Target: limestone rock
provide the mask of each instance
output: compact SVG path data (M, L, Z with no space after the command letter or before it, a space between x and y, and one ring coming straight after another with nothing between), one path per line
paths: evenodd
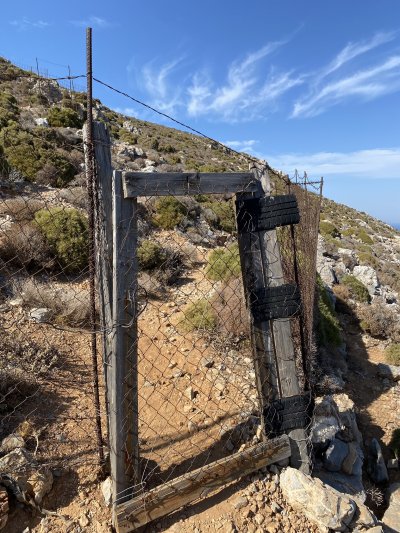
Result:
M6 454L18 448L24 448L25 446L25 442L23 438L19 435L17 434L11 434L6 437L3 440L0 447L0 453L5 454Z
M370 295L373 296L378 294L378 290L380 286L380 283L377 277L376 271L371 267L363 265L359 265L354 267L353 272L353 276L357 278L367 288Z
M46 308L32 308L29 312L29 317L39 323L44 323L48 321L50 319L51 315L51 310Z
M49 125L47 118L35 118L34 120L36 125L42 127L48 127Z
M342 467L342 464L346 458L349 454L349 445L339 439L334 438L325 453L324 463L324 467L328 470L333 472L340 471Z
M112 502L112 482L110 477L108 477L101 485L101 491L105 502L107 506L111 506Z
M383 456L381 448L378 441L374 438L373 438L370 445L370 456L368 464L368 472L372 480L376 483L381 483L388 482L389 478L385 462Z
M389 506L384 515L382 521L385 527L384 530L388 532L392 533L400 531L400 482L390 485L387 494L389 502Z
M385 379L389 379L395 381L399 381L400 379L400 366L388 365L389 364L379 363L378 366L378 376Z
M280 480L280 484L283 495L289 504L296 510L304 514L310 520L323 529L329 528L335 531L346 531L353 519L357 509L356 503L346 495L341 494L333 488L325 486L319 479L314 479L292 468L287 468L281 473Z

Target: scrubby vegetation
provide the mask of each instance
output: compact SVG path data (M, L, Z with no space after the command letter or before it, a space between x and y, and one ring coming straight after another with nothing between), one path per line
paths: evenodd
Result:
M216 317L211 304L209 300L205 299L200 299L188 305L184 312L184 327L187 331L198 330L213 330L216 326Z
M316 287L317 293L317 304L318 314L316 322L317 334L317 339L319 344L326 347L333 346L338 346L342 343L341 334L341 328L335 312L334 306L328 294L321 277L318 274Z
M360 324L362 328L372 336L379 338L391 338L400 341L400 325L398 319L397 313L384 304L379 302L375 302L370 305L364 305L359 310L359 315L361 320Z
M232 201L221 201L207 201L202 204L204 217L211 226L217 229L221 229L232 234L236 229L235 213Z
M355 276L351 275L346 275L341 279L341 283L347 287L348 287L351 297L358 302L362 303L366 303L370 302L371 298L369 294L368 290Z
M155 213L152 219L155 225L163 229L172 229L180 224L186 216L187 212L185 205L177 199L171 196L167 196L158 199L155 204Z
M340 237L340 233L338 229L330 222L326 220L321 220L320 223L320 232L322 236L335 238Z
M241 273L239 249L236 243L226 248L215 248L209 255L206 270L206 276L210 279L216 281L227 280L231 278L239 277Z
M88 226L86 217L79 211L75 209L67 209L55 207L48 209L42 209L35 213L35 220L40 230L43 234L60 267L64 272L69 273L79 272L85 269L88 261Z
M75 110L68 107L61 108L59 107L52 107L49 112L47 118L49 125L53 127L62 127L81 128L83 125L83 120Z
M385 356L386 360L389 364L396 365L400 365L400 343L394 343L390 345L385 349Z

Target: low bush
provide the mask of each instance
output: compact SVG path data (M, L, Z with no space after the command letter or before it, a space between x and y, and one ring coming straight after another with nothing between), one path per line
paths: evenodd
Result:
M385 355L386 362L393 365L400 365L400 343L393 343L386 348L384 353Z
M341 283L349 289L351 297L358 302L363 303L369 303L371 299L369 292L365 285L354 276L352 275L346 275L341 279Z
M241 274L241 269L239 251L238 245L236 243L226 248L216 248L208 256L206 271L206 276L210 279L216 281L227 280L231 278L239 277Z
M49 111L47 118L48 122L51 127L63 127L82 128L83 124L83 121L77 112L69 107L59 108L61 107L52 107Z
M187 214L187 209L184 204L177 199L171 196L167 196L158 199L155 204L155 213L152 220L155 225L163 229L172 229L179 225L184 219Z
M391 310L387 305L379 302L375 302L370 305L365 305L360 308L358 313L361 321L360 324L364 331L365 331L374 337L381 338L390 338L394 341L400 341L400 326L396 312Z
M317 306L318 312L316 318L316 327L318 344L326 347L333 346L338 346L342 343L341 334L341 328L338 320L331 300L329 297L321 277L317 274L317 281L316 285L317 295Z
M20 197L9 198L5 199L0 202L0 214L4 216L5 215L11 216L14 222L26 222L30 221L34 218L34 214L39 210L43 208L45 204L41 201L29 198L25 198L20 196Z
M320 223L319 230L322 236L325 237L340 238L341 235L338 229L330 222L326 220L321 220Z
M201 330L205 330L210 331L215 329L217 323L215 314L209 300L205 299L200 299L188 305L184 311L184 317L183 326L186 331Z
M121 129L119 133L119 140L120 140L127 143L131 145L136 145L137 143L137 136L130 132L124 129Z
M90 300L88 290L81 287L75 289L72 285L57 285L49 283L44 284L37 282L32 279L28 279L14 287L14 292L22 298L24 306L31 308L37 307L49 309L51 312L50 321L59 324L68 325L74 327L87 327L90 323Z
M50 247L42 233L35 223L25 223L21 224L12 224L4 233L0 245L0 258L4 261L17 267L23 267L31 271L43 268L52 269L54 265L54 260Z
M217 229L221 229L227 232L232 233L236 230L236 226L235 213L232 201L215 201L211 202L206 202L202 203L203 208L205 208L203 212L207 221L213 227ZM207 209L211 210L213 217L207 217Z
M166 261L167 257L167 251L154 241L144 240L140 245L137 250L138 262L140 268L144 270L152 270L162 265Z
M0 92L0 129L6 126L13 121L17 121L19 116L19 110L18 103L14 96L8 93L4 92Z
M55 207L48 209L43 209L35 213L35 220L39 228L43 234L60 266L67 273L75 273L86 269L88 258L88 225L86 217L79 211L73 208L69 209Z
M372 238L370 236L366 231L365 229L357 227L351 227L343 231L343 235L346 236L350 236L354 237L359 240L363 243L368 245L372 245L374 242Z

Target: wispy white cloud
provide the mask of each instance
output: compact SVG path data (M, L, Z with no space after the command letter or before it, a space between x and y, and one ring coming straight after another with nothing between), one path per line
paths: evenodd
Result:
M91 16L85 19L75 20L71 20L70 23L75 26L80 27L95 27L101 29L102 29L114 26L114 24L101 17L95 16Z
M400 55L385 56L371 65L353 68L351 72L343 72L346 65L361 55L367 54L376 48L394 40L398 32L381 32L376 34L368 41L361 41L347 44L327 66L321 68L318 72L308 76L308 92L294 102L291 118L308 117L319 115L332 106L340 104L353 97L357 97L365 101L374 99L386 94L400 90ZM371 64L371 59L367 58Z
M344 176L351 178L365 178L374 179L385 178L400 179L400 147L394 147L396 148L363 150L345 153L341 152L320 152L312 154L297 154L293 153L270 156L264 156L272 167L283 170L291 175L295 169L307 171L308 175L313 177Z
M248 140L237 140L225 141L222 143L238 151L242 152L253 153L255 145L256 146L257 145L259 141L252 139Z
M44 29L51 25L50 23L42 20L31 20L26 17L21 18L23 19L14 20L10 21L9 24L16 27L18 30L23 31L29 29Z
M263 76L260 68L262 60L284 45L287 41L277 41L269 43L260 49L247 55L243 60L234 60L228 68L225 81L221 85L216 84L207 72L198 72L193 75L191 84L188 89L188 97L187 110L189 115L196 116L211 113L228 121L234 121L253 118L258 115L263 115L272 110L274 105L281 96L295 86L303 83L302 77L295 75L291 72L276 73L271 67L267 76Z

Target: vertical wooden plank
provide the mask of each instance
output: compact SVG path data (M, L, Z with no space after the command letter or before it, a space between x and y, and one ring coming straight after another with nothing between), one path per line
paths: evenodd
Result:
M108 131L103 123L93 121L93 139L96 165L95 174L95 182L96 204L95 208L96 232L96 248L97 280L100 308L100 319L102 332L103 366L106 391L106 404L107 412L109 403L108 392L108 369L111 357L111 335L113 323L112 316L112 268L113 256L112 243L113 239L112 228L112 168L110 147L111 143ZM109 421L107 416L107 425Z
M272 338L274 347L278 381L277 388L283 398L297 395L301 393L297 374L295 354L292 338L290 319L277 319L271 322L272 328ZM284 284L284 280L281 259L277 238L276 229L271 231L259 232L260 244L262 259L264 265L266 286L278 286ZM308 474L310 469L307 442L306 429L294 429L288 433L291 444L291 465ZM267 168L257 170L264 195L270 195L270 182Z
M125 200L122 191L122 173L114 170L113 183L113 313L114 326L113 330L110 387L110 457L114 504L122 503L132 497L132 487L139 482L138 417L137 349L137 262L136 258L137 236L137 206L136 199Z

